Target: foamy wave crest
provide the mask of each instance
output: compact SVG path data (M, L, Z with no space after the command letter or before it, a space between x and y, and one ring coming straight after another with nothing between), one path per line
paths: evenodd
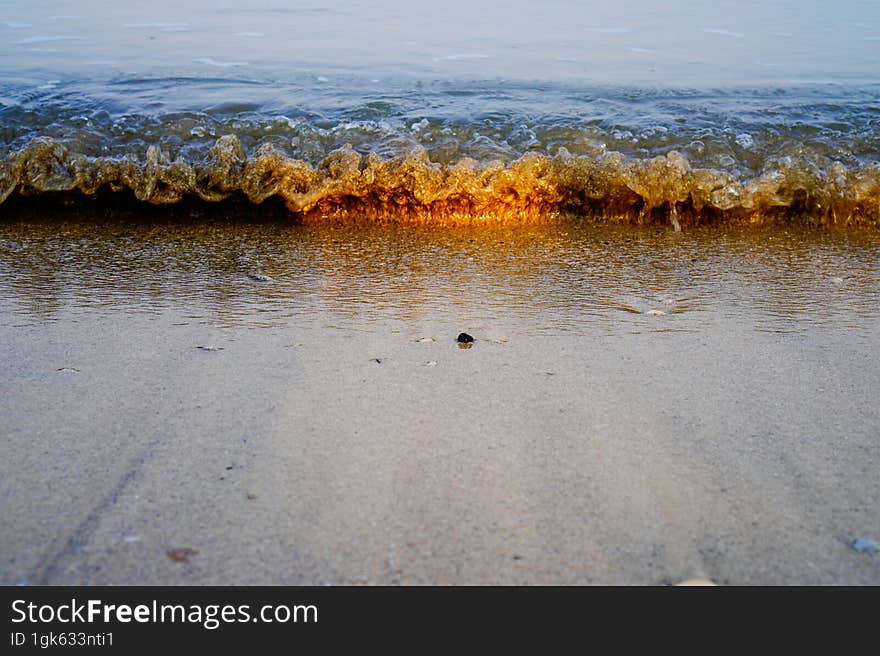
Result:
M880 226L880 165L846 165L838 161L817 162L810 158L784 157L768 162L761 173L747 178L710 168L695 168L677 150L651 158L639 158L612 151L594 155L572 155L563 147L554 156L529 152L509 162L463 158L451 163L436 163L423 148L414 148L404 155L388 158L356 152L349 144L331 152L316 165L291 156L266 143L248 154L236 134L221 136L198 162L171 156L157 145L147 146L145 155L95 156L73 151L56 139L38 136L0 162L0 203L13 197L32 198L47 194L89 197L108 192L156 205L183 203L196 199L211 202L245 198L256 206L273 197L281 198L295 220L310 222L328 220L455 224L468 223L540 223L575 216L619 222L668 223L676 228L692 223L792 221L829 225Z

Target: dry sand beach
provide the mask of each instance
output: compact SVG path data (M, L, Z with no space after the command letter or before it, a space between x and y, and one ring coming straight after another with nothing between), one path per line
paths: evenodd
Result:
M880 265L876 232L766 229L684 231L571 224L519 230L319 227L73 221L63 220L0 223L0 359L3 363L0 570L2 584L666 584L699 577L723 584L879 584L880 560L868 540L880 540L880 419L875 398L880 387ZM460 348L454 338L463 330L476 337L471 348Z

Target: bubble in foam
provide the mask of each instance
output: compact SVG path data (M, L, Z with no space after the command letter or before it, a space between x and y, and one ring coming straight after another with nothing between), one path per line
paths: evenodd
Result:
M735 142L741 147L745 149L750 149L754 147L755 143L754 139L751 134L747 133L740 133L735 138Z

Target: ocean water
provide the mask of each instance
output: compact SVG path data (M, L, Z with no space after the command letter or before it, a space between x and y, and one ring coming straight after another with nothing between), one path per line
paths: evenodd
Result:
M678 2L673 7L647 2L447 3L439 10L393 0L360 3L320 2L152 3L147 7L50 0L0 4L0 199L15 209L44 196L77 203L92 199L165 205L224 201L282 205L295 221L353 220L460 223L535 223L571 216L644 223L801 221L807 223L877 226L880 214L880 10L875 2Z

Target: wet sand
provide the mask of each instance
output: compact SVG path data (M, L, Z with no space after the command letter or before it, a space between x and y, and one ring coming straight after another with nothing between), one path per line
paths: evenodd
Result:
M35 223L0 225L0 358L4 372L0 402L0 584L666 584L700 577L722 584L879 584L880 556L852 549L855 538L880 539L880 414L875 400L880 384L880 272L877 235L816 232L713 233L576 228L504 231L295 228L272 226L106 226ZM477 338L471 349L460 349L453 339L463 330ZM184 547L198 551L184 562L174 561L166 552ZM264 283L247 277L257 272L273 277Z

